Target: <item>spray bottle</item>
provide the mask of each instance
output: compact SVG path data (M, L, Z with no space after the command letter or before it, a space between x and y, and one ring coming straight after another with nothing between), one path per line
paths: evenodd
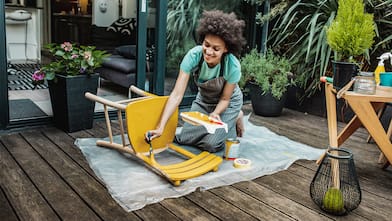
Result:
M384 61L388 59L390 59L391 64L392 66L392 54L388 52L386 53L384 53L379 57L376 58L379 59L379 62L377 67L375 71L374 72L376 84L379 85L380 81L380 73L385 72Z

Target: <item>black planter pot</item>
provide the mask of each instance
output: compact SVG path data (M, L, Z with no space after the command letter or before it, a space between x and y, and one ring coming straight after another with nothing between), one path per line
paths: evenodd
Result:
M51 81L48 82L54 121L56 127L67 132L73 132L85 129L90 129L93 125L93 121L95 102L89 100L85 98L85 92L97 93L98 81L99 75L84 75L72 76L56 75L57 82Z
M333 75L333 85L335 89L339 90L347 84L353 77L357 76L360 69L358 65L356 63L332 61Z
M326 109L325 94L324 87L321 87L321 89L316 91L311 97L304 97L305 91L305 90L297 86L292 85L287 87L287 96L285 104L285 107L291 109L302 112L322 117L326 117Z
M276 117L281 115L287 96L287 92L283 94L283 95L280 100L279 100L272 96L270 92L263 94L264 93L261 88L257 85L251 83L247 86L249 86L250 92L250 97L254 113L257 115L268 117Z

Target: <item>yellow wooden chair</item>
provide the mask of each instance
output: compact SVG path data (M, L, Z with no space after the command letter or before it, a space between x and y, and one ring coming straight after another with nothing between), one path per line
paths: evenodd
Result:
M158 96L144 91L133 86L129 90L143 97L114 102L95 95L88 92L85 94L86 98L94 101L103 104L106 121L109 137L109 141L100 140L96 143L98 146L110 148L123 152L131 154L141 161L145 165L153 171L169 180L173 185L178 186L185 180L202 175L210 171L217 171L219 166L222 162L222 158L205 151L197 155L190 152L172 143L174 138L178 120L178 110L175 111L168 121L164 133L158 138L152 140L151 145L145 141L145 132L156 127L169 96ZM168 149L171 149L184 156L189 159L179 163L167 165L161 165L155 159L154 155L158 154ZM113 136L111 122L108 111L108 107L116 109L122 142L121 144L113 142ZM122 112L125 112L126 127L128 136L126 136L123 124Z

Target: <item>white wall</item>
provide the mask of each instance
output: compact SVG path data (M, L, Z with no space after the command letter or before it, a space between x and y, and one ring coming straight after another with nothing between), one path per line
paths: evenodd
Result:
M106 27L113 23L114 21L118 19L120 15L119 10L119 5L121 1L122 5L122 11L121 13L123 18L137 18L137 0L93 0L92 21L93 24L100 27ZM105 10L106 7L106 12Z
M122 17L127 18L136 18L137 16L137 0L122 0L123 7L122 10Z

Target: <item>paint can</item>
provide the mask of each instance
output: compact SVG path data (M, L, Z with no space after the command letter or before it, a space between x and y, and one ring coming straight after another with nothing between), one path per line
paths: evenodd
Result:
M239 157L240 153L240 142L238 139L234 138L227 138L225 142L225 153L224 158L227 160L234 160Z

